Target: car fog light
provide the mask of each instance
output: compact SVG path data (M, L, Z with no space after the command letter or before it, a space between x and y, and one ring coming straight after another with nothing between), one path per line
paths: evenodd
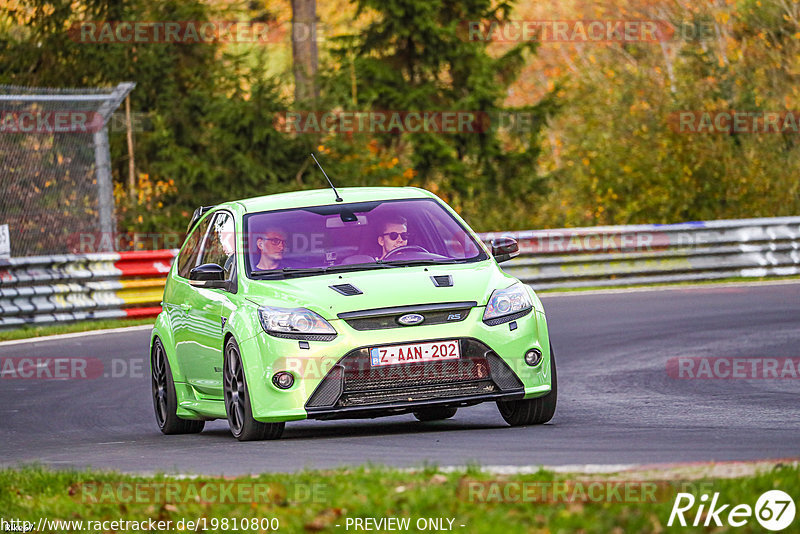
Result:
M294 382L294 378L292 374L288 372L277 372L273 377L272 381L275 386L281 389L287 389L291 388Z
M536 349L529 349L525 354L524 358L526 363L530 366L535 366L539 364L542 358L542 354L540 350Z

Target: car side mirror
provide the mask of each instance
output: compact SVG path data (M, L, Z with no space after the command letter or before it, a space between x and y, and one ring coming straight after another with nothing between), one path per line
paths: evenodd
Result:
M227 289L227 284L224 270L220 265L209 263L198 266L190 270L189 276L190 284L196 287L212 288Z
M492 254L498 263L507 261L519 255L519 247L517 242L514 238L506 237L491 240L491 246Z

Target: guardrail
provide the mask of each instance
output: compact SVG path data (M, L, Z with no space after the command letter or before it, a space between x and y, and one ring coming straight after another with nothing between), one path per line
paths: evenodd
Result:
M28 257L0 260L0 327L11 327L24 325L95 319L149 317L159 314L166 274L177 251L173 250Z
M663 225L634 225L480 234L481 239L488 244L496 237L509 236L519 240L520 256L501 265L505 271L538 289L594 287L710 280L734 277L762 277L800 275L800 217L782 217L736 220L724 220Z
M511 236L519 241L521 255L501 265L504 270L538 289L616 286L706 280L734 277L762 277L800 275L800 216L684 223L668 225L635 225L479 234L487 244L496 237ZM154 316L159 313L165 277L178 250L151 251L0 259L0 327L92 319Z

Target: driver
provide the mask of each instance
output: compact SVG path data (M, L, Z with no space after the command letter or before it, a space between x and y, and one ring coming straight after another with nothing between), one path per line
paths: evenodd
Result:
M287 241L287 234L283 229L275 227L268 229L261 234L257 236L256 245L260 255L259 260L255 268L259 270L269 270L282 268L283 259Z
M401 247L407 246L408 242L407 220L401 216L395 216L387 219L382 223L381 229L377 239L378 244L381 248L381 255L375 260L381 260L392 251Z

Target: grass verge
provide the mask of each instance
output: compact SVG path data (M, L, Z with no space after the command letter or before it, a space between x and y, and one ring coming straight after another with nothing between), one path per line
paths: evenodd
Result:
M412 471L375 467L302 472L294 474L268 474L239 478L136 476L96 471L54 471L37 466L0 470L0 508L3 518L30 521L36 531L43 517L52 522L42 531L79 531L75 525L53 525L52 520L82 521L82 531L134 531L119 525L86 523L90 521L171 521L166 531L178 531L182 519L184 530L227 531L272 531L269 519L275 518L281 532L353 532L356 518L409 520L409 529L373 528L378 531L403 530L416 533L424 520L428 530L449 530L466 533L567 532L764 532L754 515L748 518L745 526L734 528L726 525L727 515L734 506L742 503L754 508L761 493L779 488L797 500L800 495L800 466L779 464L759 473L737 478L701 478L682 483L663 471L642 481L630 478L645 474L573 475L543 471L522 475L491 475L475 467L443 472L434 467ZM698 501L685 516L690 525L697 514L701 495L719 493L718 505L731 504L720 517L724 527L666 527L677 491L692 493ZM785 532L796 531L799 518ZM647 491L647 484L655 484L655 490ZM700 513L700 525L708 516Z
M83 321L71 323L48 325L28 325L18 328L4 330L0 330L0 341L5 341L70 333L125 327L150 324L154 323L154 318L144 318L142 319L113 319L90 321Z

